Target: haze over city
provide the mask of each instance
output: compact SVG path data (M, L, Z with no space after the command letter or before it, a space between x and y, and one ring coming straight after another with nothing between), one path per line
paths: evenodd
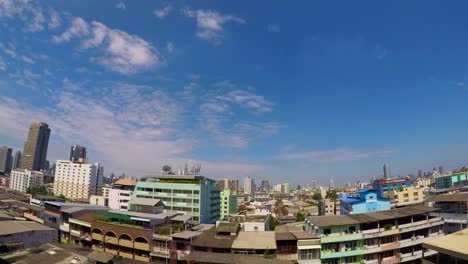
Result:
M187 162L202 163L202 174L215 178L231 177L242 179L246 176L278 182L287 181L294 185L316 180L325 185L331 179L340 184L382 176L382 164L389 163L394 176L412 174L442 165L449 170L466 165L465 112L464 105L467 91L466 56L468 18L465 13L468 3L455 0L448 5L437 1L392 2L275 2L154 1L150 2L122 1L0 1L0 143L21 151L31 122L46 122L52 129L47 160L66 159L71 144L87 146L89 159L104 164L106 171L140 177L161 172L161 167L167 164L178 170Z

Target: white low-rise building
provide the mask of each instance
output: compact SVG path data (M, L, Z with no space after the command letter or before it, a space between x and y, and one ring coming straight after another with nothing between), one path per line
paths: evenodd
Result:
M99 163L91 164L74 163L67 160L58 160L56 163L56 169L54 183L54 195L58 196L63 195L67 198L74 199L88 199L93 195L101 195L104 169Z
M10 179L9 188L16 191L23 192L27 192L28 188L31 187L37 187L43 185L43 179L44 175L42 172L26 170L14 170L11 172Z

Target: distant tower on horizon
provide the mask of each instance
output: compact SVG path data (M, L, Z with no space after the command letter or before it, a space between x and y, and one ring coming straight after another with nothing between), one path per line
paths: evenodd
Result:
M438 169L439 174L443 174L444 173L444 169L443 166L439 166Z
M31 124L27 140L24 145L23 156L21 164L21 168L36 171L40 171L44 169L46 160L49 140L51 130L48 125L49 124L39 122Z
M423 173L421 169L419 169L418 172L418 178L419 178L423 177Z
M244 180L244 193L249 194L253 194L254 190L254 180L249 176L247 176Z
M391 177L390 173L390 169L387 163L386 162L383 166L383 176L385 179L389 179Z
M69 161L70 161L74 163L86 163L87 157L87 153L86 148L79 145L74 145L70 147Z
M22 154L20 150L17 150L15 153L13 161L12 168L13 170L17 169L21 167L21 162Z
M0 147L0 173L3 174L9 174L11 171L12 159L11 152L12 154L12 149L8 147L4 146L2 147Z
M331 189L335 188L335 185L333 179L331 179L329 184L329 188L331 188Z

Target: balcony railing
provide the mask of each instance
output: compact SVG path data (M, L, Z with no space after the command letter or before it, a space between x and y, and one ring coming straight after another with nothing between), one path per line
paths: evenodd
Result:
M73 230L70 230L70 234L73 236L78 237L80 237L80 231L75 230L71 229Z
M92 239L100 241L103 241L103 235L95 233L92 233Z
M393 242L391 243L381 244L381 250L382 252L385 251L397 249L399 248L399 244L397 242Z
M136 260L144 262L150 262L150 257L148 256L144 256L134 255L134 260Z
M363 263L366 264L378 264L379 262L379 260L377 259L374 259L370 260L363 260Z
M104 242L105 240L105 243L113 244L118 245L118 239L116 237L112 237L106 236Z
M132 259L133 259L133 254L131 253L126 253L121 251L120 253L119 251L119 255L123 257L123 258Z
M360 233L355 233L349 234L351 233L347 233L341 232L343 233L339 233L327 235L321 237L321 242L324 243L341 242L348 241L361 240L363 237L364 236Z
M133 248L133 242L131 240L119 239L119 245L124 247Z
M362 231L363 238L372 238L379 237L380 235L380 230L377 228L373 229L363 230Z
M381 264L394 264L398 263L398 261L397 257L393 256L391 257L383 258Z
M70 228L69 223L64 223L60 225L59 228L60 230L66 232L70 232Z
M137 249L148 251L150 250L149 248L149 244L147 243L138 242L134 242L134 248Z
M363 253L362 249L360 248L345 248L344 250L340 251L329 250L325 250L321 251L321 258L323 259L336 258L353 256L362 255Z
M363 253L365 254L369 254L376 253L381 251L381 249L379 245L364 245L363 248Z
M403 262L412 260L421 259L422 257L422 250L418 251L417 251L404 254L400 254L399 256L400 262Z
M415 245L420 244L424 241L424 236L416 236L418 237L413 237L408 239L400 240L399 243L401 248Z

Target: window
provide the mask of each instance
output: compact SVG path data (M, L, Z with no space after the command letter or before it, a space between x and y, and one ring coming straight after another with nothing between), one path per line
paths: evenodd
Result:
M331 229L324 229L324 234L327 235L331 234Z
M256 225L254 228L254 231L258 231L258 227Z

